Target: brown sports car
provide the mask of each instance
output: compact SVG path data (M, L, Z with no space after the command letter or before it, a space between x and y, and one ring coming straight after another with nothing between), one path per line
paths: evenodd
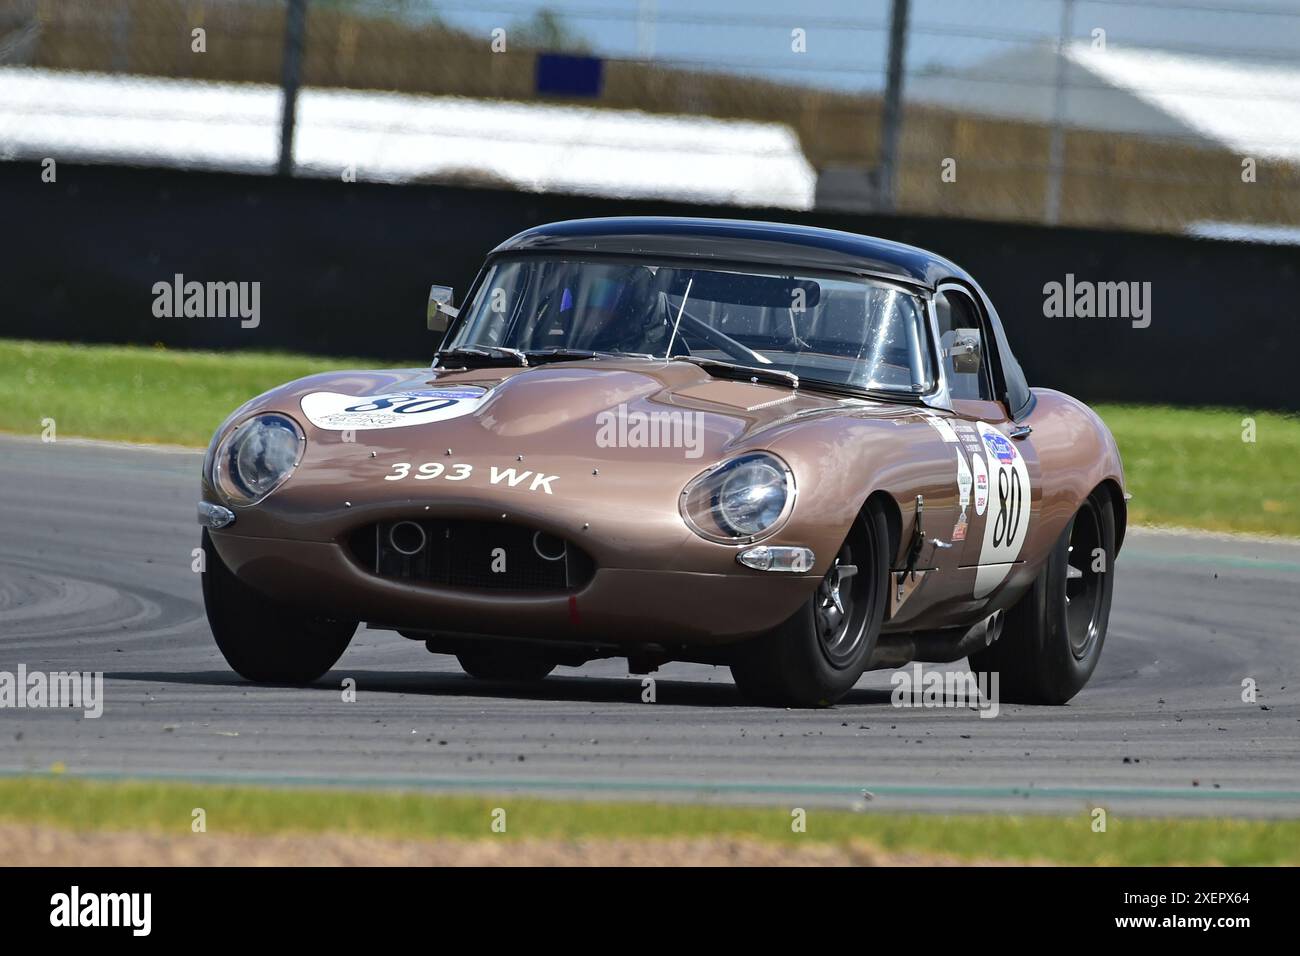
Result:
M427 321L445 336L431 368L324 373L292 382L245 403L217 430L202 471L203 591L212 632L231 667L252 681L313 682L340 658L361 620L456 656L470 676L494 680L537 680L557 666L622 655L639 674L673 659L729 665L741 693L758 702L802 706L833 704L869 669L968 657L973 671L999 673L1002 700L1061 703L1080 691L1096 666L1107 630L1113 561L1124 536L1126 509L1121 459L1109 430L1085 405L1060 392L1028 387L990 300L962 268L923 250L873 238L801 226L719 220L630 218L565 222L529 229L493 249L459 310L448 288L433 287Z

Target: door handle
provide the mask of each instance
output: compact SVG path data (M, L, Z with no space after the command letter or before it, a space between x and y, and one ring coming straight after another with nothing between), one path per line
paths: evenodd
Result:
M1032 426L1024 425L1013 427L1009 434L1012 439L1020 440L1029 436L1033 431Z

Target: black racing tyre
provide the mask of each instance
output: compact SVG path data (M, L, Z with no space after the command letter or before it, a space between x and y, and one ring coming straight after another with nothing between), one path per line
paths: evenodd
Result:
M490 681L530 682L543 680L555 667L557 663L527 651L503 650L463 652L456 655L463 670L473 678Z
M1062 533L1038 578L1024 596L1007 612L1001 636L991 647L969 656L970 667L980 679L996 671L999 675L999 698L1006 703L1065 704L1083 688L1096 668L1105 639L1112 596L1116 535L1113 499L1105 489L1096 489L1088 497Z
M730 669L740 693L754 703L776 706L805 707L831 706L852 688L862 674L876 645L887 601L890 557L887 523L880 507L872 502L856 522L814 595L787 622L739 647Z
M213 546L207 530L201 537L206 566L202 576L202 588L207 618L218 648L232 669L246 679L261 683L308 684L323 676L339 659L348 646L357 627L357 621L345 621L311 615L300 609L276 602L240 581L226 566Z

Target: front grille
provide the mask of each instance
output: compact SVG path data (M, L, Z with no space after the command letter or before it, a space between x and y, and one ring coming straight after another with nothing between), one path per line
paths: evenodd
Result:
M588 582L595 570L591 558L574 544L535 529L507 523L423 518L382 522L359 529L349 539L353 552L364 567L383 577L455 587L506 590L547 591L575 590Z

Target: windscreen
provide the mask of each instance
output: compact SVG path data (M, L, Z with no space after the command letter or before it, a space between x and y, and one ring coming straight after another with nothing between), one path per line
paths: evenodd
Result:
M448 347L495 346L533 352L557 349L658 357L690 356L790 371L805 379L877 390L916 392L927 389L931 374L924 342L923 304L918 297L901 288L854 277L768 273L592 259L529 256L495 261Z

